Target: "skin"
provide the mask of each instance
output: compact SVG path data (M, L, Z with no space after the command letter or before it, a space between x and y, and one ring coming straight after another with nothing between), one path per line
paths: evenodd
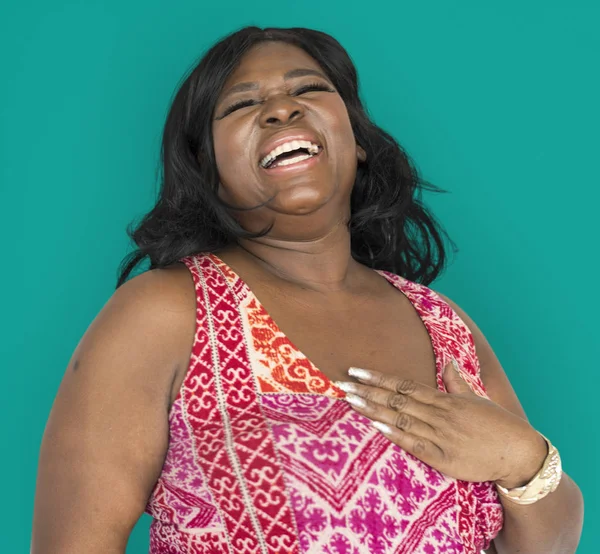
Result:
M435 363L430 339L411 303L380 276L352 259L346 222L357 164L365 162L366 154L355 141L344 103L335 90L297 93L299 88L312 82L329 83L315 74L284 78L287 71L299 69L322 72L316 61L295 46L266 42L248 52L221 92L213 123L214 147L221 184L218 194L240 208L267 202L262 208L234 214L249 231L274 223L270 235L225 249L217 254L240 275L287 336L329 379L355 384L354 394L367 401L367 407L353 407L374 421L405 423L388 437L450 476L470 480L495 480L510 487L525 483L537 472L545 456L545 444L529 423L502 367L481 331L461 308L446 298L473 334L489 401L474 395L453 369L444 373L448 394L435 391ZM142 513L162 468L168 445L168 412L185 376L195 332L195 292L189 271L179 263L165 269L149 271L130 280L116 291L87 330L73 354L54 403L41 447L32 537L32 554L123 553L131 530ZM574 553L582 525L582 496L574 482L565 474L557 491L532 506L505 505L505 526L488 552ZM258 167L259 153L266 140L287 130L315 132L324 148L320 161L308 170L274 178ZM357 381L347 374L350 366L373 370L372 381ZM256 83L256 88L228 95L228 89L243 82ZM221 117L229 105L245 99L253 103ZM401 391L393 409L387 408L391 388ZM433 407L444 412L445 418L435 417Z
M408 381L374 371L367 371L363 377L357 377L362 384L343 382L338 385L348 393L347 400L360 413L387 426L381 430L390 440L445 474L462 480L478 482L493 481L509 489L525 485L540 468L547 451L546 443L539 434L533 433L530 425L520 417L504 409L498 404L475 394L453 364L447 364L443 376L448 394L413 381ZM516 451L529 451L533 453L524 460L533 465L515 464L511 456ZM506 441L505 437L511 437L511 442Z

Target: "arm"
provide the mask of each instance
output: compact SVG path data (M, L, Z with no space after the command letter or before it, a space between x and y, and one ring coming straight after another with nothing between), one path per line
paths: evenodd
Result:
M564 472L560 484L554 493L531 505L525 506L517 505L501 497L504 509L505 523L503 529L494 541L493 547L486 552L492 554L535 553L560 554L575 553L580 538L583 522L583 499L579 488ZM483 334L476 325L462 309L446 297L438 293L455 310L472 332L481 368L481 377L491 400L527 421L525 413L501 365ZM522 467L533 468L525 470L528 475L514 475L515 484L507 484L509 488L522 485L530 480L541 466L543 460L533 447L531 459L524 459Z
M116 291L89 327L74 352L55 399L45 431L40 451L32 533L31 554L124 554L130 532L143 512L150 494L160 474L168 444L168 412L173 394L172 387L176 373L186 370L195 330L195 297L190 275L185 267L149 271L127 282Z

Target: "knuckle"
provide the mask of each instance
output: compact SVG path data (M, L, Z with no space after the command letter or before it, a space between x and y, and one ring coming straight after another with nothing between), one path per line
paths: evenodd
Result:
M376 387L383 387L384 383L385 376L381 374L376 374L372 379L370 384L371 384Z
M371 400L372 396L372 392L371 390L360 387L357 392L360 397L361 397L365 400Z
M423 439L418 438L414 440L413 448L413 452L415 455L419 455L425 452L426 448L426 445Z
M392 409L399 410L403 410L406 406L408 401L407 397L400 394L391 394L388 398L388 407Z
M363 389L361 393L361 395L365 400L374 402L376 399L377 390L375 389Z
M416 389L416 383L412 380L405 379L397 381L395 389L396 389L396 392L403 394L413 394Z
M412 422L411 417L404 413L400 413L396 416L395 421L395 426L400 429L406 431L410 429Z

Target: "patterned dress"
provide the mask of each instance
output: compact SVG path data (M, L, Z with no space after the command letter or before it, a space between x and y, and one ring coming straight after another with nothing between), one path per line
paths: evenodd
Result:
M145 510L154 518L150 532L150 554L393 554L472 554L488 547L503 525L502 508L493 483L471 483L449 478L392 443L343 400L344 394L287 339L243 280L214 253L182 258L194 278L197 301L196 334L187 374L169 414L170 440L165 463ZM440 370L453 358L458 361L462 374L475 392L485 397L472 335L458 315L431 289L385 271L377 271L411 301L429 332L436 358L438 387L445 392Z

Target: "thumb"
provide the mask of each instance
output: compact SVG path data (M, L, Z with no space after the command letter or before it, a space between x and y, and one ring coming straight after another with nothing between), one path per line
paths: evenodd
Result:
M462 394L473 391L464 379L459 371L458 364L454 358L445 366L442 377L447 390L449 393L458 394Z

